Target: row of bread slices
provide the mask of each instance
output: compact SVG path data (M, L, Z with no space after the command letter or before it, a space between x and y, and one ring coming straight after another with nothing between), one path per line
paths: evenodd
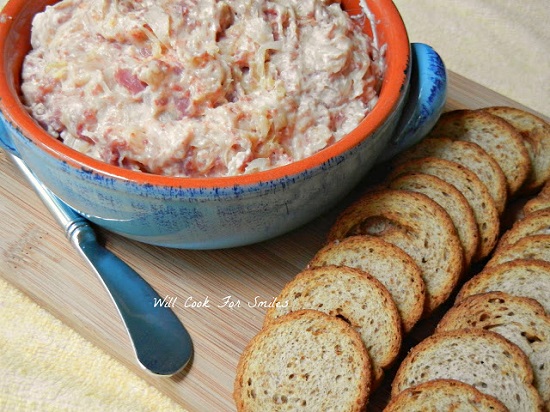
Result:
M488 108L483 110L450 112L442 116L429 137L394 160L384 183L366 192L340 215L329 233L327 245L315 256L306 269L286 285L277 299L279 305L268 310L263 328L243 352L237 369L234 396L238 410L363 410L372 391L380 384L385 371L399 355L404 337L422 317L426 317L448 299L470 265L488 257L496 245L500 231L500 217L510 197L522 192L534 193L550 176L547 162L550 151L550 127L540 119L510 108ZM530 120L528 127L522 124L527 116Z
M539 411L550 410L550 208L540 208L534 211L528 206L520 218L501 238L491 258L480 272L467 281L459 291L453 307L448 310L438 324L434 334L421 342L410 351L400 365L392 385L392 399L385 412L410 411L424 404L432 406L421 410L450 410L459 393L467 391L474 394L473 387L480 392L475 398L487 403L492 408L482 410ZM526 205L540 204L550 188L550 180L541 193Z

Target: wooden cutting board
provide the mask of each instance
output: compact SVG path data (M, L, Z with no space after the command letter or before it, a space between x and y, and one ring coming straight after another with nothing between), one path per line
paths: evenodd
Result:
M107 246L137 270L160 294L171 302L176 313L187 327L194 341L195 355L191 363L183 372L172 378L158 378L149 375L135 363L131 346L114 307L99 281L72 248L55 222L3 152L0 152L0 214L4 219L0 248L3 256L0 265L0 275L87 339L120 361L152 385L191 411L235 411L231 395L236 365L243 348L261 327L265 308L278 294L284 284L301 271L323 243L326 234L339 210L335 210L296 231L273 240L250 246L225 250L203 251L174 250L141 244L100 230L100 236ZM449 73L449 89L447 109L476 108L492 105L509 105L526 109L519 104L453 73ZM437 316L420 324L406 340L404 351L431 332L431 326L437 320ZM391 373L372 399L370 410L382 410L392 378ZM341 208L350 203L348 198L342 200Z

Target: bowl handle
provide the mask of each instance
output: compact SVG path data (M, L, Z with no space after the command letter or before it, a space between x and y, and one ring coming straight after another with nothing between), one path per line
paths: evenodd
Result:
M0 115L0 148L1 148L19 157L20 157L13 143L7 128L6 120Z
M382 162L387 160L418 142L433 128L444 108L447 94L447 75L444 63L438 53L431 47L422 43L411 43L411 74L409 90L401 116L391 140L382 157L379 161Z

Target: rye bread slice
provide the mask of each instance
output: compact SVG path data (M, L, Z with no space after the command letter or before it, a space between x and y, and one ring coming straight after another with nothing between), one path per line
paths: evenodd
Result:
M542 234L550 235L550 209L545 210L543 209L527 215L522 219L515 222L512 227L503 234L500 239L494 252L497 253L499 249L513 244L522 238L528 236Z
M395 189L408 190L424 194L439 204L448 214L451 218L459 236L464 252L465 266L469 265L476 255L479 247L480 238L474 211L465 197L455 186L435 176L423 173L412 173L399 176L388 182L388 188Z
M489 255L497 243L500 232L500 225L499 214L494 202L487 189L478 177L468 169L458 163L434 157L428 157L408 161L395 168L390 174L388 178L390 181L401 175L413 173L423 173L435 176L451 184L463 194L472 208L477 224L480 237L479 248L473 261L476 261L484 258Z
M432 131L430 132L429 137L442 137L473 142L480 146L497 161L506 178L509 195L514 195L521 187L526 180L531 170L531 162L527 148L519 132L507 122L498 116L479 110L455 110L443 114Z
M544 235L534 235L523 237L513 244L502 248L495 252L495 253L487 263L485 267L489 267L509 261L519 259L535 259L550 262L550 235Z
M523 351L530 361L534 376L534 384L546 405L550 407L550 318L546 313L543 307L535 300L529 298L515 296L500 292L489 292L468 297L449 310L441 320L436 329L436 333L467 328L478 328L498 333L511 342L515 344Z
M382 412L492 412L508 412L508 409L497 399L489 395L482 393L472 386L459 381L447 379L436 379L405 390L400 393L394 398L390 402Z
M451 161L460 164L473 172L482 182L487 188L500 214L505 210L507 199L507 187L506 178L499 164L480 146L476 143L441 137L439 138L430 138L424 139L416 145L404 152L393 161L397 165L403 163L409 160L428 157L435 157Z
M435 379L451 379L460 381L473 386L481 392L497 398L511 411L543 411L542 399L533 385L533 372L528 358L517 346L496 333L479 329L462 329L460 330L437 333L423 340L410 351L401 364L392 383L392 398L404 390Z
M273 306L268 309L265 317L264 328L278 318L292 312L306 309L317 310L345 320L359 333L366 348L372 363L373 379L376 385L381 382L385 369L391 365L399 354L402 340L401 320L396 306L389 292L378 280L366 273L354 268L333 266L324 266L302 271L282 289L276 300L282 304Z
M312 268L331 265L351 267L368 273L380 281L390 293L398 309L402 322L404 333L408 333L421 317L423 312L426 292L421 270L412 258L398 247L380 238L366 235L364 236L352 236L329 244L319 250L309 263L307 268Z
M531 160L532 167L531 172L528 176L521 189L521 192L526 194L533 193L540 189L545 182L550 179L550 125L543 119L529 112L517 108L501 106L493 106L482 110L502 118L508 122L519 131L524 140Z
M242 354L237 367L233 396L238 411L262 411L275 410L298 411L310 410L321 411L363 411L366 405L371 388L370 360L359 334L344 321L317 311L307 310L292 313L279 319L260 331L249 343Z
M530 259L526 260L518 259L485 268L463 285L458 294L455 303L458 303L467 297L472 295L494 291L501 291L516 296L528 297L537 301L544 307L546 312L550 314L550 263L545 261Z
M427 315L447 300L458 282L463 270L463 250L452 220L442 207L428 197L422 194L403 190L382 189L367 193L341 213L329 232L328 238L330 242L354 235L370 235L379 237L399 247L412 257L421 270L427 293L424 314Z

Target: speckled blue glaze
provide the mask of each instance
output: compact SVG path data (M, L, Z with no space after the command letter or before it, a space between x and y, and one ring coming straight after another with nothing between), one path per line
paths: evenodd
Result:
M391 141L380 160L384 161L389 159L398 153L412 146L425 136L434 126L445 105L447 93L447 75L444 63L436 51L428 45L421 43L412 43L411 48L411 66L412 66L408 101L403 109L397 128L398 132Z
M198 249L226 248L258 242L283 234L304 224L330 209L356 185L376 162L385 159L417 141L434 125L442 111L446 93L446 77L443 62L431 47L421 44L413 44L409 69L411 82L403 84L401 97L393 111L382 125L356 147L313 168L291 176L256 184L215 188L185 188L137 183L72 166L58 158L47 154L2 117L5 129L0 131L0 144L23 159L39 179L57 196L81 214L96 224L126 237L147 243L175 248Z

